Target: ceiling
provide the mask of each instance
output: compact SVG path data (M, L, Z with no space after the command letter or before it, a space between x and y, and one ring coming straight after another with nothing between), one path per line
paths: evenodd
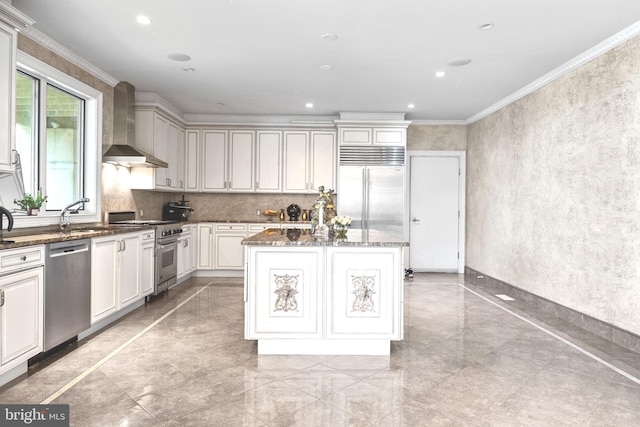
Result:
M468 121L487 111L592 48L640 20L640 0L270 0L55 0L13 0L12 5L36 20L34 28L116 79L132 83L138 92L155 93L186 114L314 116L335 116L341 112L406 113L406 120L445 121ZM136 22L137 15L147 15L153 22L145 26ZM167 56L178 53L190 56L188 61L174 61ZM470 58L468 65L447 65L452 59ZM493 23L493 29L481 30L481 24ZM445 71L445 77L434 77L437 71ZM331 70L320 69L327 64Z

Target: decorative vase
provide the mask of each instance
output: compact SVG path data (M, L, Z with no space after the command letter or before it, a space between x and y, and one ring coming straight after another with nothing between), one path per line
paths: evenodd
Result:
M348 228L348 227L343 225L335 224L334 226L335 236L336 238L341 239L345 239L347 234Z
M39 209L37 208L28 208L27 213L28 216L36 216L38 215Z

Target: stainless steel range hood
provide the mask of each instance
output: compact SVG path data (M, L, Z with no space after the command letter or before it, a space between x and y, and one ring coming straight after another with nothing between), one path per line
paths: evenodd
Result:
M114 89L114 120L113 137L114 143L107 149L102 158L103 162L116 164L128 167L141 167L168 168L168 163L135 147L135 113L134 109L135 99L135 88L130 84L126 82L119 82Z

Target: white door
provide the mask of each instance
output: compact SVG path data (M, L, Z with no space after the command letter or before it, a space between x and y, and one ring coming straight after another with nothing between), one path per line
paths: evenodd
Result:
M411 156L410 168L410 267L416 271L431 271L454 272L458 271L459 243L459 185L460 159L454 156L448 157Z

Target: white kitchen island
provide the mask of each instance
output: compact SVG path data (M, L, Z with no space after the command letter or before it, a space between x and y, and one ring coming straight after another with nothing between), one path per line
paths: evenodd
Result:
M258 354L390 355L390 341L403 339L403 250L408 243L388 236L375 230L349 230L346 239L315 239L308 230L291 229L287 230L270 229L242 241L245 248L245 339L258 341Z

